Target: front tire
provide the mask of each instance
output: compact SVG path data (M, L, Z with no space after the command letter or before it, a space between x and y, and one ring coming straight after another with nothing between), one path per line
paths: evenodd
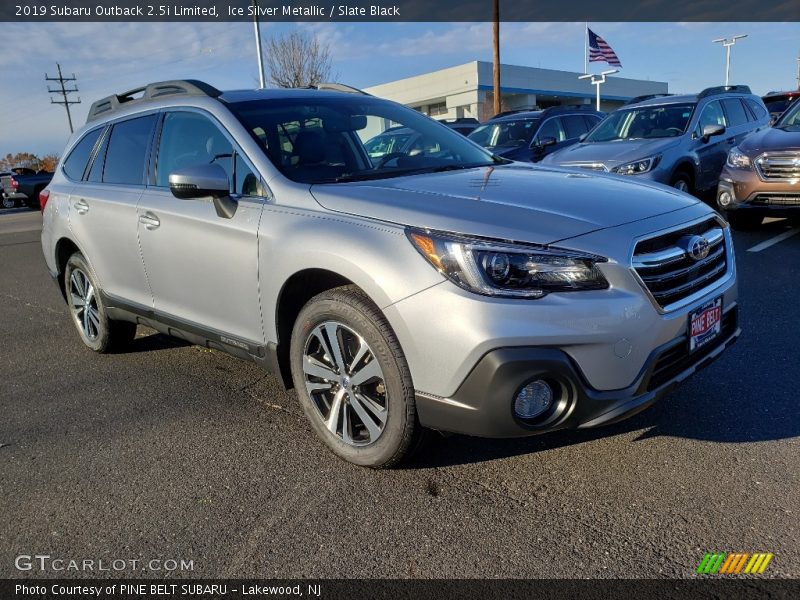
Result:
M674 174L670 182L671 187L688 194L692 195L694 194L691 178L688 174L682 171L680 171Z
M82 254L76 252L67 261L64 278L66 296L72 319L84 344L94 352L105 353L120 349L132 341L136 333L136 323L112 320L108 316L102 298L101 289L91 269Z
M2 200L2 207L6 209L11 209L15 207L16 205L16 199L3 195Z
M335 454L354 464L375 468L386 468L398 464L418 442L422 431L416 413L414 390L409 369L397 338L380 310L358 288L347 286L324 292L312 298L300 312L292 332L290 355L293 381L304 411L316 433Z

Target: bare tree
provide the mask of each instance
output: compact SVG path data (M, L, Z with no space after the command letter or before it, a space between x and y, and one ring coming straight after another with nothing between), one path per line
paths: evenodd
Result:
M266 45L266 61L269 73L269 79L275 85L282 88L292 88L313 86L323 82L329 81L332 75L332 65L329 46L320 42L317 37L301 31L294 31L287 34L270 38Z

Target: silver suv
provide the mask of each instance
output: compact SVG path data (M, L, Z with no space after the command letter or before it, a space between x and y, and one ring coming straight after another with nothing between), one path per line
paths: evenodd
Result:
M70 141L50 186L40 195L44 221L42 243L47 265L62 290L81 340L93 351L108 352L132 341L138 324L259 363L297 391L302 407L320 438L338 455L357 464L383 468L398 463L428 429L492 437L522 436L569 427L595 427L634 414L721 354L739 336L734 255L728 226L713 210L683 193L602 175L517 164L494 156L454 131L408 108L352 90L320 89L221 92L199 81L157 83L94 103L87 123ZM363 142L398 124L430 140L421 152L388 154L371 160Z

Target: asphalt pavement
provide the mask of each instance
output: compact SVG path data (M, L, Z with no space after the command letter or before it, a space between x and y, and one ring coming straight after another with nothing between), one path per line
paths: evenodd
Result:
M705 552L769 552L775 555L764 576L800 578L800 481L800 376L799 323L800 236L785 221L772 222L756 232L734 234L739 274L742 338L723 357L652 408L619 425L588 431L569 431L518 440L486 440L460 436L434 437L415 460L401 469L378 472L352 466L334 457L316 440L293 394L282 390L276 378L225 354L184 344L142 328L129 352L100 356L83 348L59 292L48 276L39 241L40 215L22 210L0 215L0 515L0 577L106 576L86 571L17 570L17 556L45 554L54 558L144 561L111 575L165 577L474 577L692 577ZM160 569L148 561L192 561L192 571Z

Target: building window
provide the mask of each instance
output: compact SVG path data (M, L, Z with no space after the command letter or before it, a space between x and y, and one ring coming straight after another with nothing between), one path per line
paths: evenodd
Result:
M447 107L446 102L442 102L438 103L429 105L428 110L428 115L432 117L435 116L445 115L448 111Z

